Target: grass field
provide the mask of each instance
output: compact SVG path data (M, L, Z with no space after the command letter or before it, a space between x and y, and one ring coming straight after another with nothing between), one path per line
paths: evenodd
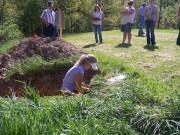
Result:
M121 44L122 40L122 33L118 30L113 30L115 31L111 31L103 32L103 34L104 44L99 45L95 46L92 44L95 42L93 33L82 34L66 35L64 39L76 45L77 47L86 51L94 53L101 52L107 55L115 57L122 60L130 66L142 71L150 77L152 78L156 78L157 80L163 82L166 86L166 84L176 89L180 89L180 83L179 79L180 75L180 47L176 45L177 31L173 30L158 30L154 33L156 34L157 48L150 47L147 49L144 48L146 44L146 37L137 37L137 30L133 30L132 45L133 46L123 45Z
M152 135L162 134L166 135L173 134L180 134L180 58L180 47L175 45L177 35L177 31L173 30L160 30L156 31L157 48L151 48L145 49L146 41L145 37L136 37L137 30L133 30L132 46L121 45L122 33L118 30L117 30L103 32L104 44L94 46L94 36L92 32L88 33L64 35L64 39L72 43L77 47L86 52L95 54L98 59L98 66L102 73L101 75L97 75L92 81L92 92L85 96L73 97L41 97L28 86L24 86L28 98L9 97L11 98L0 98L0 134L9 135L22 135L27 134L40 135L44 134L49 135L78 135L95 135L99 134L104 135L114 134L119 135L139 135L143 134ZM120 74L127 74L128 76L126 80L113 83L106 81L111 77L119 75ZM34 61L27 64L33 63L33 67L38 67ZM36 72L35 68L32 72Z

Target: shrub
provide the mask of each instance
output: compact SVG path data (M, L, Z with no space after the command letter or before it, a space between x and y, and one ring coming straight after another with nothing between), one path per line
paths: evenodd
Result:
M8 41L13 39L22 37L22 34L20 30L19 30L17 25L10 20L6 21L3 25L0 25L0 42L4 41Z

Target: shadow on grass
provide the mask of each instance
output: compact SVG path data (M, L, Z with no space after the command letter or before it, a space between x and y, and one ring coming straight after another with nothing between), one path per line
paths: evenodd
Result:
M154 50L159 49L159 47L151 45L152 46L148 45L145 45L143 48L150 51L156 51Z
M120 43L122 44L118 44L118 45L114 47L117 48L128 48L132 46L132 44L124 43Z
M96 47L96 43L92 44L89 44L84 46L83 48L85 48Z
M136 37L147 37L144 35L136 35Z

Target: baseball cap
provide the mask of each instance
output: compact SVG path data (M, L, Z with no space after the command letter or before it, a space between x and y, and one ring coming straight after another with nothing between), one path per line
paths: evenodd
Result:
M129 1L128 4L128 5L132 6L130 5L133 5L133 1Z
M98 70L97 65L96 63L91 63L91 66L93 70Z
M51 6L53 6L53 2L51 1L49 1L48 4L49 8Z
M86 61L90 63L93 70L98 70L97 66L96 62L97 64L97 60L95 56L91 54L87 54L89 55L86 55L85 60Z

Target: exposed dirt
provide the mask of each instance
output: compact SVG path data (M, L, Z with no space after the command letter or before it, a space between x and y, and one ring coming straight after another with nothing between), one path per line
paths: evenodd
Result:
M23 96L24 94L24 87L29 85L35 89L36 90L38 90L40 95L43 96L48 96L59 95L60 93L60 89L62 85L63 79L67 71L61 71L51 74L44 74L28 75L30 76L24 75L18 75L12 78L7 82L3 82L5 83L1 84L0 91L0 96L11 96L14 94L17 96ZM90 83L90 81L95 74L97 74L97 71L86 71L85 73L84 80L86 83Z
M27 57L31 57L34 55L39 55L45 58L50 58L65 57L67 58L74 55L79 55L83 54L83 52L79 50L74 46L72 44L65 41L59 42L59 40L58 39L46 38L34 37L36 38L32 38L27 41L23 42L16 46L15 46L9 50L6 54L0 56L0 96L11 96L12 94L16 94L16 96L23 96L24 94L23 90L25 85L29 85L39 91L40 95L49 96L55 95L59 95L59 91L62 85L62 82L65 75L67 71L57 71L56 73L50 74L45 74L25 75L17 75L12 78L8 78L5 73L7 69L6 68L7 65L11 66L12 63L17 62L23 63L24 61ZM89 71L85 72L84 81L88 82L89 83L91 79L97 72L93 71Z

